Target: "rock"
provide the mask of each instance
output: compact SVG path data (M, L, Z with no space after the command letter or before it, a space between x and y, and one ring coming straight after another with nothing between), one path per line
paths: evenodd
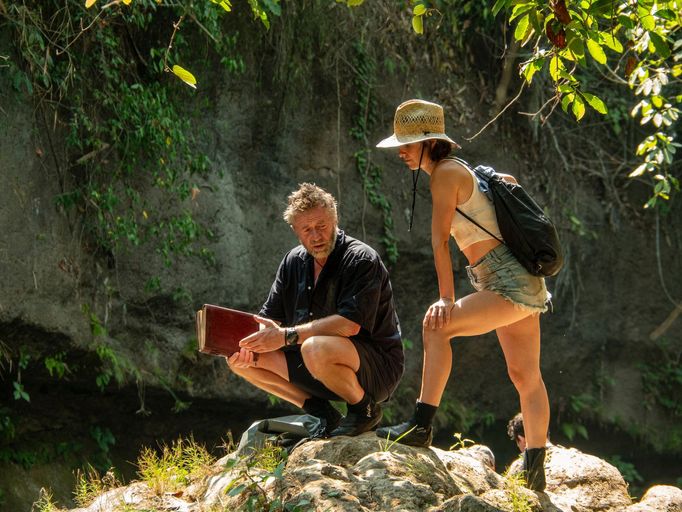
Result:
M450 452L436 448L417 448L387 443L370 432L354 438L344 437L308 441L295 448L287 459L284 469L265 470L257 467L252 460L231 454L219 461L182 491L171 493L156 493L142 482L106 492L89 506L72 512L113 512L123 507L135 506L135 511L148 508L159 511L201 512L207 510L286 510L361 512L369 511L486 512L593 512L663 512L682 511L682 490L675 487L657 486L650 489L639 503L632 504L625 482L616 468L600 459L577 450L554 446L549 447L546 465L547 491L543 493L529 491L513 474L520 469L517 460L504 477L492 470L489 448L477 445Z
M657 485L650 488L641 499L639 503L630 506L626 508L627 512L682 512L682 490L674 486L662 485Z

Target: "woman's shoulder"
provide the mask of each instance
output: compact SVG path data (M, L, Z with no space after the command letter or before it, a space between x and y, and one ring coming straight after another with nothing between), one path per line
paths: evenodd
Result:
M432 178L435 178L439 180L456 181L458 182L471 179L471 173L464 162L454 158L446 158L439 161L436 166Z

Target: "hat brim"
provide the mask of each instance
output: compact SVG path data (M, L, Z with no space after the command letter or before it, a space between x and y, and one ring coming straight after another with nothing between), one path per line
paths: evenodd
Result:
M408 136L398 136L394 134L378 143L375 147L382 148L387 148L398 147L407 144L419 142L426 140L435 139L444 140L452 144L454 148L459 149L462 147L445 134L433 133L429 133L427 134L423 134Z

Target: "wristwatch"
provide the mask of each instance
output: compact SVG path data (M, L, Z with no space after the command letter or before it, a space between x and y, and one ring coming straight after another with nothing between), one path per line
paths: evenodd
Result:
M299 339L299 335L295 328L296 327L286 327L285 330L285 346L292 346L297 345Z

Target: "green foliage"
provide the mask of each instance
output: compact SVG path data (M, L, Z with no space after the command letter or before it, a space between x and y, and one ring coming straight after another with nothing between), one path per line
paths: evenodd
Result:
M564 435L571 441L578 435L585 439L589 439L589 433L583 422L585 417L588 417L597 412L599 404L598 400L592 395L588 393L570 396L569 401L569 407L568 416L569 420L561 421L560 428Z
M254 449L246 458L236 457L228 460L225 466L227 470L236 470L236 475L225 490L228 496L232 497L240 495L245 498L238 510L251 511L288 512L304 512L312 509L308 500L302 499L295 503L284 503L280 497L270 500L265 489L265 483L271 480L282 481L288 456L286 450L266 442L262 447Z
M529 84L537 72L546 68L555 86L555 105L559 102L564 112L569 112L580 122L588 106L600 114L607 114L608 108L603 100L587 90L589 85L580 75L580 70L593 66L602 70L612 81L631 88L641 99L630 112L633 117L640 116L640 124L651 126L652 133L638 146L636 153L644 161L629 174L632 179L647 173L653 180L653 195L644 206L653 208L661 199L667 200L673 192L680 190L679 178L672 173L674 155L680 144L676 142L674 125L679 117L681 100L679 78L682 73L682 42L679 38L681 5L679 0L640 0L617 3L607 0L559 0L552 2L537 0L497 0L492 11L496 14L504 9L510 10L509 21L515 23L514 38L522 44L532 47L532 56L521 65L521 74Z
M199 190L195 179L210 173L211 165L206 156L196 149L201 135L180 110L172 89L166 83L148 79L147 73L161 72L189 46L189 39L178 33L171 48L154 47L155 37L144 38L144 47L135 46L135 37L153 29L152 23L159 10L173 10L193 20L223 54L226 64L236 71L243 68L243 62L233 55L237 35L223 36L220 29L220 10L210 3L167 5L149 1L137 1L128 6L111 2L99 12L83 10L80 0L51 1L38 4L10 3L2 24L15 32L21 61L10 64L15 87L33 93L56 123L68 126L67 151L69 161L60 183L63 191L57 198L57 205L64 212L82 219L89 235L89 248L114 258L124 250L146 244L150 245L167 267L181 257L193 256L210 261L213 256L199 244L213 234L195 221L191 212ZM269 13L277 10L276 1L269 1ZM262 2L252 1L255 14ZM265 11L258 15L267 19Z
M187 440L179 439L170 446L163 445L160 452L147 447L143 449L138 458L137 464L139 476L157 496L169 492L175 492L195 480L207 474L209 467L216 461L208 452L205 447L196 443L193 438Z
M95 467L102 471L104 471L111 467L112 463L110 457L110 448L117 442L111 431L107 428L102 428L97 425L90 428L90 435L95 442L98 448L98 452L94 455L94 463Z
M88 506L101 494L111 489L122 486L113 469L108 470L103 476L90 464L84 471L79 469L76 473L76 482L74 492L74 502L80 507L84 508Z
M369 136L376 123L376 100L373 93L376 70L376 64L363 45L359 42L355 47L355 71L354 84L357 92L356 103L357 110L353 120L353 125L350 135L364 146L354 154L356 164L356 168L361 176L364 192L370 203L381 210L383 219L383 234L381 241L385 248L387 261L392 264L396 262L399 255L397 245L397 239L393 232L394 228L391 205L385 195L381 192L382 172L379 166L372 162Z
M461 433L456 432L452 435L455 439L455 441L449 448L449 450L457 450L468 447L466 445L472 445L476 442L467 438L463 438Z
M663 340L656 345L654 350L649 351L647 360L640 364L642 384L646 399L645 405L649 408L656 404L661 407L674 419L682 418L682 402L679 398L682 394L682 367L680 363L682 358L682 350Z
M508 471L506 471L503 476L508 498L513 512L531 512L534 510L532 501L529 495L530 491L525 488L526 482L523 473L517 473L513 474Z
M45 488L41 488L39 493L39 497L37 501L33 504L31 511L34 512L58 512L64 509L60 509L53 500L53 494L51 490Z
M614 455L607 458L608 462L617 468L625 480L631 485L641 484L643 482L643 478L632 463L623 460L620 455Z

